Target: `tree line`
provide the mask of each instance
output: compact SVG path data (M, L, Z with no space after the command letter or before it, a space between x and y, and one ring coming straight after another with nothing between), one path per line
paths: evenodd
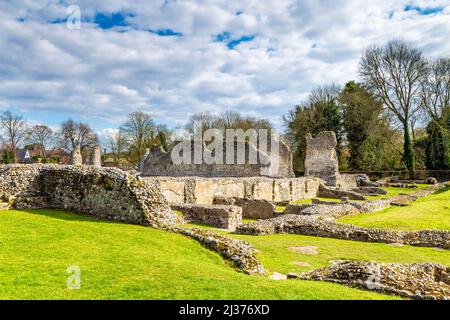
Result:
M76 149L85 150L99 145L100 141L98 136L88 124L69 119L61 123L58 129L52 130L49 126L42 124L29 126L22 116L13 114L9 111L5 111L0 116L0 128L2 132L1 137L4 143L3 147L2 162L7 163L18 163L16 150L22 147L38 146L41 153L39 157L44 163L53 161L47 157L47 149L60 147L70 154ZM115 165L128 169L138 169L141 161L148 149L160 147L169 152L175 142L172 136L173 130L169 130L166 125L157 125L150 114L142 111L137 111L128 115L126 121L103 141L104 146L108 151L107 156L111 157ZM204 131L211 128L238 129L264 128L271 129L270 121L243 116L236 112L228 111L218 115L210 113L195 113L187 121L183 129L191 133L202 125Z
M335 132L338 143L337 151L342 168L357 171L407 169L413 178L415 169L450 169L450 58L427 58L421 51L410 44L399 40L394 40L383 46L372 46L364 52L359 65L360 82L350 81L342 89L335 85L320 86L312 91L308 99L291 110L284 118L288 138L293 148L296 167L301 171L306 148L304 138L306 133L316 134L321 131L327 130Z

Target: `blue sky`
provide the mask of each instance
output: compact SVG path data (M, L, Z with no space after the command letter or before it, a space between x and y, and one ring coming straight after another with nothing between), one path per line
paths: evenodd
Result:
M0 110L10 110L23 114L31 123L44 122L55 127L69 116L89 123L102 135L106 135L123 122L128 113L138 110L149 112L160 123L165 123L172 127L182 125L191 113L201 111L219 112L230 109L252 116L266 117L281 127L281 116L306 97L309 91L316 85L333 83L342 84L357 77L358 62L364 48L372 44L382 44L393 38L401 38L411 42L433 57L450 55L450 0L422 1L399 1L329 0L305 0L193 1L95 0L66 1L54 0L7 0L0 3ZM68 17L67 8L71 5L79 5L81 16L81 30L70 30L66 24Z

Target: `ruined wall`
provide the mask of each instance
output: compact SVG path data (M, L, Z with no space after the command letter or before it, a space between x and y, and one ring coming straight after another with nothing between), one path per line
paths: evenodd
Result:
M224 143L222 163L207 164L202 160L200 164L196 164L194 157L196 151L200 154L206 153L214 157L214 154L203 144L197 144L190 142L190 155L187 156L186 160L179 164L172 161L171 152L166 152L159 148L148 151L141 164L142 176L159 176L182 177L186 176L209 177L255 177L262 176L282 178L292 178L295 176L292 168L292 153L288 146L283 142L279 142L279 157L272 156L269 149L267 154L257 150L253 144L248 143L244 143L245 149L245 158L243 163L238 162L238 143L234 143L234 160L233 164L227 164L226 154L228 145ZM252 164L249 155L251 149L257 156L256 164Z
M426 300L450 300L450 267L443 265L428 263L402 264L383 264L374 262L360 261L348 261L338 260L333 262L330 266L320 269L315 270L296 276L290 276L295 279L328 281L335 283L344 284L350 287L357 287L366 290L372 290L387 294L394 294L411 299ZM376 275L377 282L375 282L374 275Z
M121 170L110 168L106 169L84 166L34 165L0 165L0 194L3 201L8 201L12 207L21 209L32 208L53 208L69 210L77 213L136 224L149 225L156 227L167 227L175 225L179 219L176 214L172 213L158 185L154 182L144 181L138 177L129 175Z
M262 177L246 178L210 178L188 177L144 177L143 179L147 181L155 181L161 188L162 192L171 204L181 204L186 203L212 205L216 197L245 199L266 200L271 202L280 203L304 199L317 197L320 183L320 180L312 177L308 177L288 179L274 179Z
M82 151L82 163L85 165L89 165L93 166L100 167L102 166L101 153L101 147L97 145L98 146L92 147L85 147Z
M387 229L369 228L361 227L342 223L338 223L333 219L322 219L312 216L286 214L267 220L259 220L255 222L244 224L238 227L236 232L240 234L255 235L266 235L282 233L289 234L298 234L310 236L322 237L356 241L386 243L397 243L415 246L426 247L432 247L450 249L450 232L441 230L401 231Z
M336 149L337 143L335 133L330 131L322 132L316 137L314 139L310 133L306 137L307 149L306 147L305 170L305 176L312 176L317 177L325 181L327 185L336 186L339 179L339 167L335 147Z
M173 206L173 209L181 212L185 214L184 218L188 221L193 221L205 223L211 225L231 231L234 231L242 222L242 210L240 207L227 205L202 205L188 204L179 205Z

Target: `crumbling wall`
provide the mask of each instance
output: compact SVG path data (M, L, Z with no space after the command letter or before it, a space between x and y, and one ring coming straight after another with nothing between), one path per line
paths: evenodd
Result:
M345 261L339 260L333 261L330 266L320 269L307 272L300 275L292 275L289 277L294 279L327 281L347 285L351 287L357 287L366 290L372 290L382 293L393 294L412 299L423 300L450 300L450 267L442 265L430 263L400 264L383 264L374 262L362 261Z
M240 234L255 235L267 235L280 233L293 234L298 234L311 236L333 238L345 240L385 243L398 243L424 247L434 247L448 249L450 248L450 231L432 230L412 231L408 232L385 229L371 228L367 228L341 223L337 223L332 219L322 219L312 216L285 214L268 220L259 220L256 222L244 224L238 227L236 232Z
M160 148L156 148L148 151L143 159L140 167L143 176L159 176L182 177L186 176L207 177L254 177L263 176L281 178L292 178L295 176L292 168L292 153L289 147L283 142L279 141L279 146L278 157L272 155L269 147L268 153L264 153L259 150L251 143L243 142L245 151L243 164L238 161L238 142L234 144L234 160L233 164L227 164L227 144L224 142L223 154L223 158L220 163L207 164L201 156L199 164L195 157L195 153L202 155L205 153L215 155L203 143L191 141L190 144L190 154L186 156L186 160L181 163L174 163L170 152L167 152ZM257 160L255 164L250 161L250 151L257 155ZM183 157L182 152L178 156Z
M219 197L224 198L229 198L263 200L276 203L284 203L309 198L317 197L320 183L320 180L312 177L307 177L288 179L273 179L264 177L244 178L210 178L188 177L144 177L143 179L147 181L155 181L161 188L162 192L171 204L181 204L186 203L210 205L214 203L214 199Z
M226 229L230 231L234 231L242 222L242 210L240 207L229 205L201 205L186 204L180 205L173 206L173 209L180 211L185 214L185 219L188 221L202 222L207 224Z
M306 142L307 146L306 150L305 167L305 176L312 176L317 177L325 181L327 185L336 186L339 179L339 167L336 152L337 140L334 132L327 131L325 132L321 132L317 137L313 138L311 134L306 135Z
M161 192L160 188L155 182L144 181L138 177L130 175L120 170L111 168L99 168L88 166L31 165L1 165L0 170L0 193L3 199L8 201L13 208L23 209L30 208L54 208L68 210L87 215L136 224L148 225L164 228L172 226L179 222L178 216L171 211L166 200Z

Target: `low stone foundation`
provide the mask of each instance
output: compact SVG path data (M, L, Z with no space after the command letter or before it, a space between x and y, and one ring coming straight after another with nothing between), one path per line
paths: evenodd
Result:
M351 200L366 200L366 198L361 194L354 191L348 190L343 190L338 188L326 186L324 184L320 184L318 195L319 197L335 199L340 199L344 197L348 198Z
M196 240L203 244L204 246L221 254L225 258L232 262L240 269L248 274L257 274L264 275L266 272L262 264L255 257L256 250L248 243L240 240L233 239L229 237L216 234L210 231L194 228L196 229L178 229L179 232Z
M391 201L391 205L398 206L406 206L420 198L427 196L441 189L445 188L445 184L435 184L437 185L432 185L423 190L419 190L415 192L407 194L401 194L392 198Z
M243 217L253 219L269 219L275 217L275 206L270 202L266 200L259 200L243 199L238 205L242 205L242 209Z
M312 236L369 242L388 243L398 243L423 247L434 247L450 249L450 231L428 230L409 232L405 232L386 229L370 228L365 228L347 224L337 223L331 219L318 219L313 217L294 215L283 215L272 219L259 221L242 225L237 228L236 233L240 234L255 235L268 235L281 233L292 234L298 234Z
M359 210L350 204L348 203L324 203L322 204L291 204L285 209L285 214L291 214L309 216L325 216L334 218L338 218L343 216L350 215L358 214Z
M186 215L185 219L197 222L205 223L217 227L226 229L230 231L234 231L238 226L242 224L242 212L240 207L227 205L199 205L187 204L183 205L175 205L171 208L182 212Z
M288 278L293 279L326 281L378 292L388 294L398 295L406 298L424 300L450 300L450 267L442 265L429 263L403 264L382 264L373 262L355 261L334 261L331 265L325 268L304 273L300 275L290 274Z

